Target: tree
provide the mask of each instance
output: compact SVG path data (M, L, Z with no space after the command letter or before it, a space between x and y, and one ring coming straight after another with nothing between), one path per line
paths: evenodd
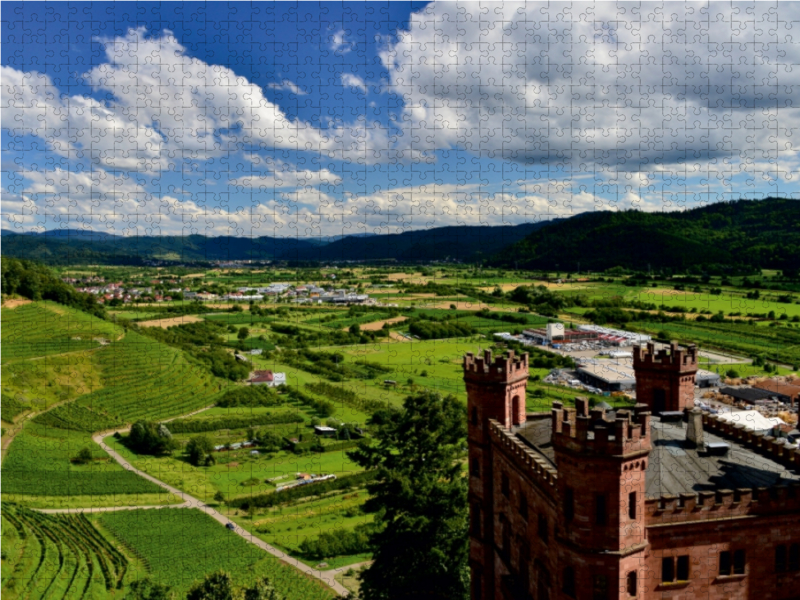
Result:
M360 335L361 330L360 329L360 325L356 323L353 323L349 328L349 333L353 335Z
M72 459L72 462L79 464L87 464L93 460L91 449L87 447L83 447L78 453L77 456Z
M210 457L214 449L213 443L209 437L205 435L200 435L191 438L186 447L186 451L188 455L190 463L195 466L205 465L207 461L208 457Z
M728 369L726 372L726 377L734 379L739 379L740 375L738 371L734 369Z
M187 600L235 600L236 597L231 576L227 573L223 571L218 571L206 576L204 581L196 584L190 589L187 595Z
M285 597L277 591L271 583L269 579L266 577L256 583L253 587L245 589L244 594L244 600L285 600Z
M157 583L149 579L144 579L133 582L130 587L129 591L124 598L124 600L168 600L172 597L169 593L169 586Z
M172 434L164 424L158 424L152 421L141 420L134 423L127 439L127 443L131 449L139 453L156 455L170 452L178 447L177 441L173 439Z
M249 336L249 329L246 327L241 327L238 331L237 338L242 341L248 338Z
M213 499L219 504L221 504L225 502L225 498L223 493L221 491L217 491L214 496Z
M377 479L368 486L371 497L364 505L365 510L375 514L376 530L370 534L370 543L375 548L373 564L360 575L362 596L366 600L395 600L435 598L467 599L469 578L468 569L467 484L459 463L466 434L466 417L463 407L453 395L443 397L432 391L405 398L403 411L390 411L383 415L373 440L365 439L348 455L363 468L377 469Z

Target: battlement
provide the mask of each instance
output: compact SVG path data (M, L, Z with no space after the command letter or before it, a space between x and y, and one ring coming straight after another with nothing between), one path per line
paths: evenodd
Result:
M781 485L770 487L727 489L694 493L684 493L677 495L667 495L645 499L645 508L646 526L654 526L685 522L724 519L730 519L741 516L767 516L800 511L800 483L793 482L788 485Z
M506 453L519 468L526 473L544 490L554 490L558 476L557 470L552 467L545 458L541 456L534 450L530 448L506 429L502 424L492 418L489 422L491 439L496 446L504 449Z
M653 369L693 373L697 371L697 347L693 343L684 348L680 347L677 342L672 341L668 350L664 348L656 352L653 342L648 342L645 349L641 346L633 346L633 365L635 370L641 370Z
M477 356L472 353L467 353L464 357L463 367L465 380L476 382L490 382L495 383L515 381L528 377L528 353L516 357L514 351L509 351L506 356L495 357L494 361L491 350L485 350L483 356Z
M572 453L601 455L621 457L639 452L649 452L651 448L650 425L650 414L646 405L638 404L634 407L634 413L624 410L617 410L615 420L606 419L605 409L596 408L590 411L588 399L579 397L576 401L576 409L565 408L561 402L554 402L552 410L552 440L555 448L566 450Z

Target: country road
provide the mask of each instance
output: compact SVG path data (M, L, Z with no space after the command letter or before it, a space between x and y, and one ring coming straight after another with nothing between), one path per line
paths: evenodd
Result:
M180 497L185 501L181 504L164 507L145 507L149 509L162 508L168 509L177 507L188 508L195 508L204 512L224 526L230 522L228 518L206 504L186 493L157 479L146 473L135 468L118 453L104 443L104 439L112 434L128 432L130 428L124 428L113 431L96 434L92 437L96 443L125 469L131 471L153 483ZM335 574L340 570L323 571L315 569L288 555L284 552L266 543L237 525L234 532L244 539L276 557L283 562L314 578L318 579L333 589L337 594L345 596L349 593L347 589L335 580ZM105 509L59 509L64 511L73 510L85 512L99 512ZM129 507L112 507L104 510L125 510ZM138 509L143 507L130 507Z

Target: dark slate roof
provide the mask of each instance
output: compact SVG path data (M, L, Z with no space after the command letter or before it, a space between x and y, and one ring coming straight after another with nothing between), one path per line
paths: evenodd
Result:
M743 400L752 403L758 400L767 399L775 395L774 393L747 387L743 388L736 388L724 387L719 390L720 393L734 398L739 400Z

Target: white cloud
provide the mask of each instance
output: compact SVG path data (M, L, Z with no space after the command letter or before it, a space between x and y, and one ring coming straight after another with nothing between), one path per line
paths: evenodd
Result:
M330 47L333 52L341 55L349 53L354 48L354 44L346 39L346 32L340 29L330 35Z
M666 3L655 13L628 3L506 2L492 5L489 17L473 3L432 3L411 16L408 27L381 54L393 92L403 97L405 129L410 133L436 129L436 135L418 135L413 146L421 152L460 147L480 155L533 164L573 164L584 170L651 170L659 165L731 159L743 162L770 159L781 162L797 155L800 118L795 97L800 85L800 45L792 39L791 27L800 20L800 3L704 4Z
M341 81L343 86L357 89L361 91L365 94L368 93L367 85L364 80L360 77L354 74L350 73L342 73L341 76Z
M308 94L293 82L285 79L280 83L272 83L268 84L269 89L282 90L286 90L290 91L296 95L306 95Z

